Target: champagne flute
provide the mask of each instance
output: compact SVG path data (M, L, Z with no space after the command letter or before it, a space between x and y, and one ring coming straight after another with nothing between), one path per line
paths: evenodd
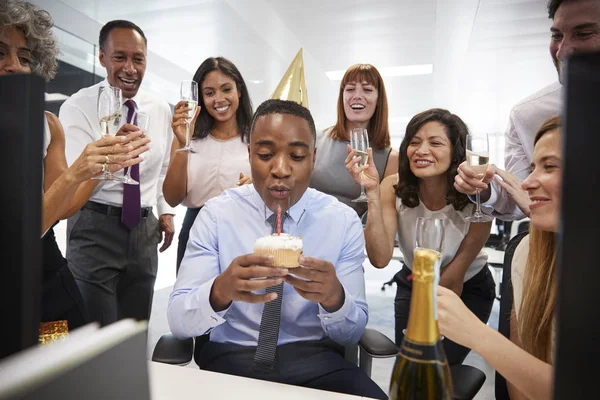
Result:
M190 144L190 137L193 131L193 127L190 126L193 118L196 112L198 100L198 85L196 81L191 80L186 80L181 82L181 87L180 92L181 96L181 100L185 102L184 107L192 109L188 111L188 116L186 119L186 142L185 146L181 148L176 150L176 152L181 152L192 151Z
M489 142L488 135L474 136L470 134L467 137L467 146L466 157L468 165L479 175L482 181L487 170L489 161ZM469 216L465 217L466 221L478 223L492 221L494 217L481 213L480 190L477 188L476 197L476 209L475 213Z
M444 233L444 220L435 218L419 217L417 219L415 233L415 249L429 249L441 254L443 249Z
M365 128L355 128L350 131L350 137L351 145L352 149L356 150L357 156L361 158L360 162L360 166L364 166L368 160L368 155L367 150L369 146L369 141L367 131ZM354 202L366 202L370 200L367 196L365 192L363 181L364 177L364 172L362 171L360 172L361 182L361 192L360 196L350 201Z
M145 136L149 128L150 115L147 113L135 110L132 120L137 127L143 132ZM131 167L126 167L123 180L123 184L138 185L140 183L131 177Z
M434 251L438 254L438 258L434 265L434 280L433 285L434 295L434 299L437 299L437 288L441 274L441 265L445 231L444 228L444 220L438 218L418 217L416 222L415 237L415 251L419 249L426 249ZM434 308L435 318L437 321L437 301L434 301ZM445 337L441 336L441 340Z
M114 136L119 130L122 123L122 106L123 102L121 89L116 87L108 86L101 86L98 92L97 107L101 136L108 136L106 135ZM104 173L101 175L92 179L121 181L122 179L115 176L106 168L106 163L103 166Z

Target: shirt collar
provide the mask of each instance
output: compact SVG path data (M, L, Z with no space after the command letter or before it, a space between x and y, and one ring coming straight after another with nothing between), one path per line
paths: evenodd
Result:
M137 92L135 96L132 98L131 99L135 102L139 109L140 100L141 96L141 92L142 88L140 87ZM105 78L101 83L102 86L110 86L110 83L109 83L107 78ZM124 97L123 100L123 105L129 99Z
M290 218L297 224L305 211L306 206L310 199L311 198L310 189L307 189L299 200L287 211ZM259 210L266 210L266 220L275 213L268 208L267 208L264 202L259 194L255 189L254 185L248 185L251 186L252 194L254 202L256 206Z

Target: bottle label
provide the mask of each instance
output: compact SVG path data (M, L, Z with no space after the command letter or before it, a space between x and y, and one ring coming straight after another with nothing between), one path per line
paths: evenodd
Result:
M399 355L409 360L421 363L441 364L445 364L444 359L446 358L440 352L436 344L425 344L421 345L410 341L404 338L400 350Z

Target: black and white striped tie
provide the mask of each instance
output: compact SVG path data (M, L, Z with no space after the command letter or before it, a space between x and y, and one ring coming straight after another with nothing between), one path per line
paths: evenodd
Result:
M261 319L257 347L254 359L254 367L260 369L273 370L275 362L276 350L278 341L283 290L284 283L266 288L266 293L271 293L275 292L278 296L275 300L265 303ZM275 213L266 220L271 224L273 233L277 233L277 214ZM288 215L287 212L282 214L281 223L281 230L283 233L283 228L284 222Z

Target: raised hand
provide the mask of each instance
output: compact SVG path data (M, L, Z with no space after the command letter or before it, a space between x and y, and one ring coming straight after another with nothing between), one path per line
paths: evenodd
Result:
M474 343L478 338L478 330L485 325L476 315L472 313L454 291L441 286L437 286L438 316L438 322L441 334L455 342L469 348L473 348Z
M521 181L508 172L500 169L496 169L496 173L498 176L494 177L494 180L507 192L509 196L517 205L526 216L530 217L530 208L529 210L530 200L529 195L527 191L523 190Z
M240 173L238 182L237 183L238 186L241 186L247 184L252 184L253 182L251 177L250 176L246 176L242 173Z
M367 192L378 187L379 183L379 175L374 162L372 154L372 148L367 149L368 158L366 165L360 166L361 158L357 156L357 152L348 145L347 147L348 155L345 161L345 165L348 172L352 177L355 183L360 185L362 183Z
M120 130L117 136L105 136L99 140L88 144L81 154L69 169L78 183L100 175L105 169L113 173L127 167L140 163L144 159L139 155L149 150L148 143L152 140L147 137L141 137L143 132L133 125L126 124Z
M190 128L189 130L191 136L193 134L195 123L198 116L200 112L200 106L197 107L196 112L194 116L191 121L187 121L189 117L188 112L193 109L185 106L186 101L182 100L175 105L174 112L172 119L172 129L181 147L184 147L186 143L187 125L189 124Z
M488 185L496 173L497 168L492 164L489 165L482 180L481 174L477 172L465 162L460 163L455 180L454 187L460 192L469 195L475 194L478 189L482 191L482 199L486 197L483 192L489 187ZM489 197L488 193L487 197Z

